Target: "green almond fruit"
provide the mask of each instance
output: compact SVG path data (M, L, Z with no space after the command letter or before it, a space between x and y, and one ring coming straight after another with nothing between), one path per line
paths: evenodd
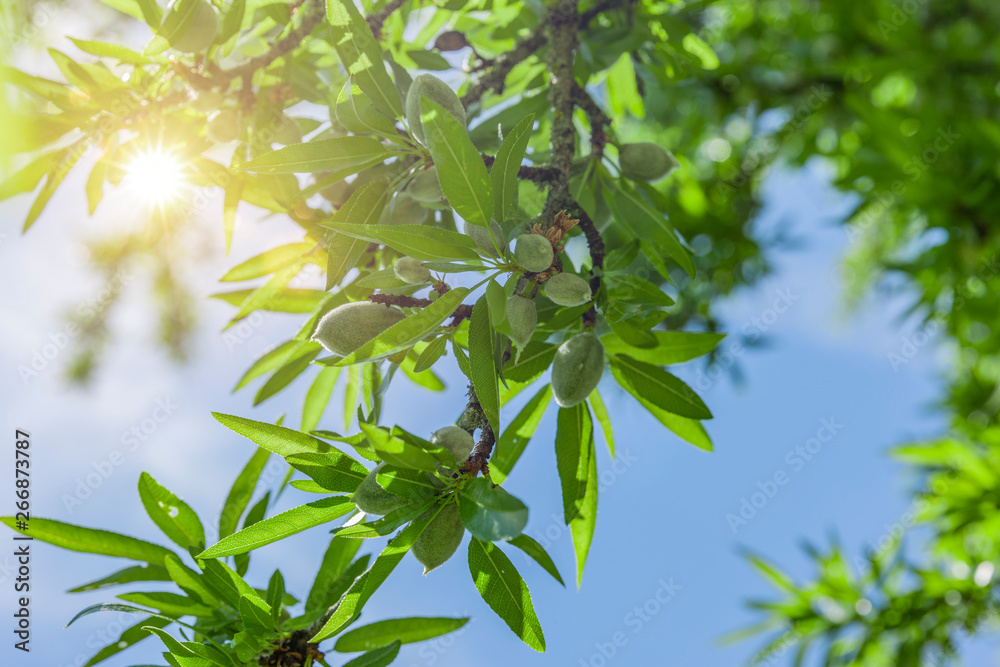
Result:
M216 112L209 117L206 129L206 134L207 138L216 143L228 143L234 141L239 138L240 130L240 119L238 113L233 110L226 109Z
M457 550L461 543L465 532L457 503L451 502L441 508L433 508L420 517L424 518L438 512L418 538L413 543L411 551L424 568L423 574L425 575L444 564Z
M404 191L396 195L391 203L384 208L378 224L397 225L414 225L421 224L427 219L429 212L415 199Z
M493 241L490 236L491 233L501 251L507 247L506 240L501 227L496 221L491 221L489 231L484 227L472 224L466 221L464 224L464 233L469 236L482 251L493 257L497 257L497 253Z
M542 272L550 268L554 260L554 250L550 241L542 235L536 234L525 234L518 237L515 242L514 257L518 265L530 272L537 273Z
M568 307L573 307L581 305L591 300L592 292L590 285L577 275L569 273L559 273L549 278L544 287L545 294L552 301L558 305Z
M431 279L430 271L422 264L421 260L411 257L402 257L395 262L393 269L396 276L401 280L409 284L420 284L429 282Z
M406 190L408 194L418 201L424 203L438 203L445 197L439 183L435 167L431 166L430 168L422 171L415 176L410 182Z
M384 515L394 510L409 504L408 500L390 493L380 486L377 481L377 475L384 467L385 463L379 463L366 476L356 490L351 499L358 508L367 514L378 515Z
M620 149L619 162L622 173L630 178L649 182L658 181L670 173L678 164L673 155L658 145L650 142L628 143Z
M592 332L588 331L576 335L563 342L557 350L553 363L551 384L555 400L558 405L565 408L572 407L583 402L597 386L603 374L605 352L602 343Z
M181 18L173 15L182 1L176 0L168 9L161 24L173 49L187 53L196 53L204 51L213 44L218 33L219 25L218 13L209 0L196 0L193 7L193 16L188 22L183 34L171 34L169 27L172 23L179 23Z
M511 341L520 349L524 348L530 340L537 326L537 310L534 300L520 295L514 295L508 301L506 307L506 314L509 327Z
M318 323L313 339L319 342L332 353L341 356L346 356L390 327L406 317L402 312L394 308L369 301L359 301L341 305L328 312Z
M421 120L420 99L425 96L438 104L459 121L464 128L466 124L466 111L461 101L453 90L442 80L429 74L421 74L414 78L409 88L405 102L405 116L412 135L421 143L426 143Z
M466 430L454 425L449 425L439 429L432 434L430 441L434 445L443 447L449 450L459 463L466 461L472 452L474 445L474 440L471 434Z

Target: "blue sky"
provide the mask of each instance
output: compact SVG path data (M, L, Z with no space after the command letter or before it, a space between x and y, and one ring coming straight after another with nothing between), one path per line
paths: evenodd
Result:
M821 169L773 175L765 187L768 205L754 226L761 233L784 224L803 246L775 256L775 275L721 305L729 332L766 323L769 346L735 353L745 384L707 377L697 362L675 369L704 396L716 417L708 426L717 451L705 454L664 431L609 381L602 385L615 426L619 464L613 468L606 449L599 447L599 471L606 471L600 491L599 520L582 587L563 589L535 564L515 551L507 551L529 585L547 638L548 654L538 655L523 645L485 605L472 584L462 548L451 562L424 578L417 562L408 556L366 608L363 622L413 615L473 617L460 635L403 648L398 665L720 665L746 664L759 643L719 648L717 638L754 620L743 601L771 593L738 554L743 546L768 556L801 578L812 574L799 540L822 543L834 531L853 554L880 538L908 511L912 478L886 454L889 446L942 431L946 420L932 407L942 388L938 373L947 359L935 345L925 345L909 363L894 370L887 358L918 325L901 317L906 301L871 301L845 315L837 266L849 239L832 221L846 202L827 187ZM253 451L252 444L222 427L208 413L215 410L271 421L284 412L297 423L304 382L252 410L250 393L230 394L235 381L254 357L298 328L297 318L273 314L235 345L218 334L232 309L211 300L201 304L202 328L191 363L177 368L154 345L156 319L145 298L147 278L136 271L112 322L117 337L92 387L85 391L65 387L60 376L71 355L61 349L38 376L22 382L17 370L63 330L62 313L81 307L97 288L78 240L132 221L128 202L113 196L93 220L85 217L82 179L76 175L62 188L48 214L23 238L17 232L29 202L21 199L1 205L0 282L10 287L0 302L0 411L7 429L26 428L33 437L33 514L165 542L138 504L135 484L145 470L213 522L236 473ZM65 590L123 567L125 563L33 545L33 651L28 661L4 642L3 663L64 667L81 664L133 617L94 615L64 630L65 623L82 607L111 599L115 590L69 595ZM546 545L568 583L575 579L571 540L563 527L553 445L555 411L551 409L506 486L532 508L527 531ZM425 435L452 419L463 402L464 385L446 358L447 392L430 394L400 379L389 393L385 420ZM250 582L263 587L273 568L281 567L290 591L304 595L326 545L326 532L318 528L255 552ZM232 265L276 243L297 240L294 228L242 214L233 252L185 276L202 296L217 290L214 279ZM8 556L0 556L0 615L8 620L13 609ZM161 662L154 639L107 665ZM760 506L745 524L733 524L744 500ZM312 499L292 489L279 502L279 510ZM996 643L976 645L971 663L996 655ZM145 437L132 449L123 435L136 426ZM340 430L339 409L332 409L321 425ZM733 336L721 345L732 352Z

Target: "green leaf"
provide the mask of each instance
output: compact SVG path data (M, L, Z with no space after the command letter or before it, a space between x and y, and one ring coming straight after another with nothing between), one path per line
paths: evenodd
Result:
M152 565L164 566L164 558L173 553L168 548L112 532L82 527L53 520L32 517L29 523L29 528L23 533L36 539L68 550L117 557L146 562ZM0 518L11 530L16 530L16 520L10 516Z
M441 336L436 338L428 344L420 354L414 363L413 372L419 374L429 369L446 351L447 336Z
M622 117L627 110L637 118L643 118L645 114L645 106L637 85L637 77L631 53L627 52L621 54L617 60L608 70L608 78L607 83L610 105L615 117Z
M460 514L465 527L478 539L491 542L511 539L521 534L528 521L528 509L523 502L481 476L467 481L460 489L458 499Z
M468 236L451 230L423 225L386 225L368 224L362 225L347 223L330 222L323 225L343 235L388 246L401 253L422 260L461 259L474 259L478 257L473 240Z
M542 629L535 613L528 588L523 579L510 561L499 548L490 542L484 542L474 537L469 542L468 559L471 574L477 589L485 601L516 635L530 647L539 652L545 652L545 642Z
M276 247L245 261L229 270L219 281L228 282L249 280L270 274L298 260L304 255L316 249L316 243L294 243Z
M170 625L172 620L163 618L149 617L124 630L117 639L110 642L93 656L83 667L91 667L149 637L149 633L142 628L147 627L153 627L162 628Z
M170 539L184 549L191 548L200 549L204 548L205 540L204 528L196 513L185 503L160 484L147 473L143 472L140 476L138 487L139 494L144 507L152 520L164 533Z
M309 341L302 344L296 353L261 386L254 398L253 405L258 405L279 392L286 387L305 371L322 350L322 346L317 342Z
M258 480L270 456L270 452L260 449L254 453L235 481L228 494L222 509L219 522L219 538L223 539L233 533L252 496Z
M436 168L439 182L448 202L463 219L472 224L488 228L494 212L494 196L489 174L486 168L481 155L470 139L463 124L436 103L425 96L421 101L421 119L426 141Z
M368 470L362 465L351 457L338 450L334 450L323 453L308 453L287 455L286 460L289 464L307 475L329 491L354 493L361 481L368 475Z
M684 440L706 451L713 451L713 445L710 437L700 421L671 413L658 407L643 397L635 396L641 405L648 411L663 425Z
M610 202L617 221L630 232L632 236L650 244L656 249L661 249L680 265L690 277L695 278L695 266L689 253L680 243L673 228L662 213L654 209L635 192L616 187Z
M65 151L58 150L43 155L28 164L10 176L0 184L0 200L4 200L16 195L26 193L35 189L49 170L54 160L61 157Z
M396 641L406 644L422 641L450 633L462 627L468 622L469 618L415 617L409 618L389 619L356 628L340 636L333 648L337 651L347 653L374 649L389 645Z
M333 214L330 222L360 225L371 225L378 221L389 198L389 179L377 179L361 186L353 192L344 205ZM326 247L328 263L326 289L330 290L342 280L345 276L358 262L363 255L368 245L367 241L342 234L333 233L328 241Z
M167 616L176 617L191 615L204 618L212 617L213 609L201 604L186 596L168 592L132 592L119 595L119 599L152 608Z
M197 657L197 655L181 644L181 642L159 627L151 625L147 625L142 629L157 636L163 643L169 651L177 657L186 656Z
M495 434L500 432L499 409L499 381L495 364L495 337L486 297L484 294L475 304L470 322L469 335L469 352L471 372L470 379L474 387L481 407L488 420L490 426Z
M522 534L508 541L509 544L520 549L540 565L562 585L565 586L560 574L556 566L549 555L539 543L528 535Z
M396 88L386 70L382 55L382 48L374 36L367 22L351 0L327 0L327 19L331 27L331 35L342 64L354 81L367 95L378 109L393 119L402 117L402 102Z
M375 539L387 535L412 520L420 516L436 502L433 498L429 498L420 503L412 503L396 509L384 516L374 521L335 528L337 536L359 540L366 539Z
M240 606L241 599L247 599L264 611L265 615L270 616L271 610L269 606L252 587L248 585L240 575L220 560L213 559L199 561L204 571L205 579L218 594L222 596L229 605L238 610Z
M67 148L58 161L51 165L44 184L39 191L29 211L23 226L23 231L27 231L39 217L59 186L88 147L87 140L82 140Z
M303 407L300 431L307 432L316 429L330 400L340 372L339 368L329 367L320 370L307 393Z
M361 540L355 540L334 536L328 546L305 603L305 611L307 615L315 612L322 613L332 604L331 593L335 592L336 584L341 577L348 569L362 544Z
M340 600L339 604L325 624L309 641L319 642L336 634L352 620L356 614L360 613L366 603L392 572L411 547L413 543L423 532L431 519L414 520L409 526L398 534L383 550L369 569L356 579Z
M593 437L593 423L585 402L570 408L559 408L555 444L557 465L561 484L565 523L569 525L572 520L580 514L589 481L590 451L589 445Z
M638 361L656 365L668 365L687 361L711 352L725 336L724 334L671 331L653 331L652 333L656 340L655 346L650 348L637 348L629 345L614 335L605 335L600 339L609 358L619 354L624 354Z
M455 311L469 291L466 287L457 287L447 292L428 306L390 327L374 339L364 344L337 363L338 367L383 358L407 349L433 332Z
M529 382L549 368L559 346L539 341L531 341L522 352L516 363L511 359L504 367L504 377L515 382Z
M551 400L552 392L550 384L545 384L525 405L518 414L509 424L498 439L490 464L491 477L496 483L500 483L509 476L512 469L519 459L542 419Z
M192 627L173 618L152 612L148 609L144 609L130 605L115 603L99 603L88 607L77 613L65 626L68 627L78 620L86 616L103 611L113 611L146 615L154 618L158 618L170 622L176 622L180 625L191 628Z
M258 305L257 309L263 311L293 313L310 313L332 295L320 290L287 288L275 292L269 301ZM222 300L234 306L240 306L253 291L253 289L243 289L212 294L211 297ZM284 345L295 344L297 341L288 341Z
M354 504L345 496L333 496L299 506L263 520L222 539L215 545L198 554L197 559L217 558L246 552L274 542L312 527L326 523L346 514L354 509Z
M298 351L302 345L302 341L290 340L281 344L259 357L244 374L232 391L237 391L255 379L280 367Z
M398 639L390 644L368 652L345 663L343 667L386 667L392 663L399 651L401 643Z
M219 606L222 602L214 593L200 574L184 565L176 555L172 555L166 559L166 568L172 580L186 593L193 598L208 606Z
M419 502L435 494L439 490L431 481L427 472L410 468L397 468L387 464L379 472L376 477L377 484L392 494L412 501Z
M139 20L143 21L155 29L158 28L161 22L161 11L155 0L99 0L106 5L123 13Z
M596 524L596 519L598 496L598 479L593 439L592 422L588 440L582 443L581 454L581 465L586 460L586 482L584 494L577 504L577 514L569 523L570 530L573 540L576 563L578 588L581 584L585 563L588 554ZM584 409L589 420L590 416L583 403Z
M144 65L151 64L153 61L134 51L118 44L69 38L81 51L101 57L107 57L116 59L123 63L138 65Z
M213 416L226 427L251 440L261 448L277 454L284 457L293 454L329 452L331 448L328 444L318 439L295 430L236 416L213 412Z
M244 625L249 632L266 634L274 629L274 623L270 614L266 612L247 598L241 598L239 605L239 612Z
M514 204L518 187L517 175L527 147L534 121L534 114L529 114L504 138L490 172L491 181L494 195L494 208L493 215L496 220L501 221L506 220Z
M634 396L639 396L662 409L678 415L695 419L711 419L712 414L694 391L679 379L657 366L638 361L626 355L618 355L612 358L612 373L621 385Z
M700 37L694 33L689 33L683 38L682 43L683 49L697 58L700 62L703 69L708 70L715 70L720 66L720 62L717 56L710 46Z
M590 405L601 426L612 460L615 456L613 430L611 421L605 405L596 387L589 397Z
M332 172L343 177L356 173L385 160L390 154L377 138L365 136L347 136L291 145L261 155L238 166L241 171L247 171L270 174Z
M160 566L138 565L125 568L105 577L68 590L71 593L95 590L117 585L139 581L169 581L171 577L166 569Z
M374 449L385 462L391 465L418 470L431 471L435 470L441 461L429 452L406 441L373 424L361 423L360 426Z

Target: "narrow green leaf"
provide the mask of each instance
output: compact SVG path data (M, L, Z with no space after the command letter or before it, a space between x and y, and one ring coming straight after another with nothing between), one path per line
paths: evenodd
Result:
M459 509L463 523L472 535L479 539L490 542L513 539L522 533L528 519L528 509L523 502L481 476L467 481L460 489L458 499Z
M484 542L474 537L470 541L468 552L468 560L471 574L477 589L490 607L508 626L520 638L530 647L539 652L545 652L545 641L541 626L535 613L528 588L523 579L510 561L497 546L489 542Z
M636 193L619 187L615 188L614 195L611 199L611 206L615 213L615 219L623 225L634 237L649 243L655 248L660 248L671 257L693 278L695 274L695 266L689 253L680 243L673 228L662 213L654 209Z
M173 617L180 617L190 615L205 618L212 617L213 609L201 604L186 596L174 593L156 591L158 592L134 592L122 594L116 597L124 601L146 606L156 610L165 615Z
M37 158L10 176L0 184L0 200L4 200L16 195L26 193L34 190L51 168L53 161L63 155L64 150L58 150L43 155Z
M468 236L451 230L423 225L386 225L368 224L362 225L347 223L330 222L323 225L343 235L388 246L401 253L422 260L463 259L474 259L478 257L473 240Z
M138 65L145 65L150 64L154 61L126 47L112 43L83 40L70 37L68 38L81 50L87 53L101 57L107 57L116 59L123 63Z
M415 361L413 369L414 373L421 373L429 369L446 351L447 336L441 336L436 338L427 345Z
M589 397L589 402L595 416L600 424L612 459L615 457L614 440L612 425L611 420L601 396L596 387Z
M167 537L184 549L190 548L203 549L205 542L205 535L203 525L195 512L185 503L160 484L147 473L143 472L140 476L138 487L139 494L144 507L152 520L164 533Z
M335 449L328 452L320 453L308 453L287 455L286 460L289 464L307 475L329 491L354 493L360 483L368 475L368 470L357 461L340 451Z
M640 404L656 418L663 425L684 440L706 451L713 451L713 445L710 437L700 421L671 413L655 405L645 398L633 395Z
M487 299L485 295L478 299L473 309L469 331L469 354L471 370L470 377L481 407L495 435L500 432L499 380L495 364L495 342L494 327L491 321Z
M230 269L219 281L229 282L249 280L270 274L296 261L304 255L312 251L317 247L314 243L294 243L276 247L249 259Z
M555 442L557 466L561 484L564 513L564 519L567 525L579 514L586 494L589 480L589 451L588 444L592 442L593 426L589 410L584 402L573 407L559 409Z
M331 27L331 35L342 64L356 83L367 95L379 110L394 119L402 116L402 102L396 88L386 70L382 55L382 49L365 19L351 0L327 0L327 19Z
M308 432L316 429L330 400L340 373L340 368L334 367L330 367L320 370L307 393L303 407L301 426L301 431Z
M398 639L390 644L373 650L366 653L345 663L343 667L386 667L391 664L398 654L401 644Z
M332 295L320 290L287 288L276 292L268 302L260 303L257 308L262 311L293 313L310 313ZM222 300L234 306L240 306L253 291L253 289L243 289L212 294L211 297ZM289 341L284 344L295 344L295 341Z
M390 154L377 138L365 136L347 136L290 145L261 155L238 166L239 170L270 174L332 172L342 176L348 176L357 173L386 159Z
M422 501L428 497L432 496L438 491L438 487L433 484L427 471L421 471L408 468L398 468L387 464L379 472L376 477L377 484L394 495L416 502Z
M577 504L577 514L569 523L570 530L573 540L576 563L578 588L581 584L585 564L595 529L598 498L598 479L593 439L592 421L588 440L581 443L581 463L586 462L586 482L584 494ZM589 411L585 409L585 404L581 404L587 414L587 419L590 419Z
M255 379L280 367L299 350L303 343L294 339L283 343L259 357L244 374L232 391L237 391Z
M161 11L155 0L99 0L106 5L123 13L146 23L155 29L159 27L161 20Z
M213 416L226 427L251 440L261 448L282 456L294 454L328 452L331 448L328 444L316 438L298 431L263 422L248 419L236 416L213 412Z
M555 356L558 346L553 344L539 341L530 341L515 363L513 358L504 365L504 378L516 382L529 382L549 368Z
M457 287L447 292L428 306L390 327L374 339L364 344L336 364L340 366L344 366L383 358L407 349L433 332L455 311L469 291L466 287Z
M491 169L490 174L494 197L494 218L499 221L506 220L514 204L518 187L517 175L527 147L534 121L534 114L529 114L504 138Z
M609 357L619 354L624 354L638 361L656 365L667 365L681 363L704 355L712 351L725 336L724 334L674 331L653 331L652 333L656 340L655 346L650 348L638 348L630 346L614 335L605 335L600 339Z
M173 553L167 548L113 532L82 527L53 520L33 517L29 523L29 528L23 533L36 539L68 550L117 557L146 562L152 565L164 566L164 558ZM2 522L13 530L17 530L14 517L1 517Z
M125 568L105 577L68 590L70 593L85 592L138 581L169 581L171 577L165 568L152 565L138 565Z
M223 539L233 533L252 496L258 480L271 453L261 448L255 452L238 476L231 488L222 509L219 522L219 538Z
M334 590L336 583L348 569L362 544L361 540L355 540L334 536L328 546L305 603L305 613L309 614L315 611L324 612L332 602L330 593Z
M389 576L411 547L413 543L424 531L431 519L415 519L409 526L398 534L383 550L369 569L356 579L340 600L339 604L324 626L308 641L319 642L336 634L360 612L368 600Z
M535 540L526 534L522 534L508 541L509 544L520 549L539 564L544 569L556 579L561 585L565 586L564 582L556 566L549 555L542 546Z
M421 120L427 144L436 167L439 183L449 203L462 218L471 224L488 228L494 212L494 195L489 174L479 152L473 144L464 126L455 118L434 101L424 97L421 101Z
M248 631L256 633L267 633L273 631L274 625L271 614L267 613L262 609L247 598L240 598L239 609L242 622Z
M83 667L91 667L111 657L149 637L149 633L142 629L146 627L153 627L162 628L171 624L172 620L161 618L149 617L124 630L116 639L110 642L85 663Z
M635 396L639 396L664 410L678 415L695 419L710 419L713 415L694 391L679 379L657 366L638 361L626 355L613 356L611 365L613 374L620 384Z
M217 558L246 552L274 542L312 527L326 523L346 514L354 509L353 503L345 496L333 496L299 506L263 520L221 540L215 545L198 554L197 559Z
M334 647L336 651L346 653L369 650L386 646L396 641L405 644L422 641L447 634L461 628L468 622L468 618L413 617L409 618L389 619L352 629L339 637Z
M509 424L497 441L495 450L490 463L490 473L494 482L500 483L507 478L523 452L542 419L551 400L552 392L550 384L545 384L525 405L518 414Z
M29 211L23 226L23 231L27 231L39 217L59 186L88 147L87 140L82 140L69 147L58 161L51 165L46 177L46 181L39 191Z
M186 593L191 597L208 606L219 606L221 601L206 583L201 575L183 564L176 555L172 555L166 559L166 568L171 579Z
M256 406L279 392L286 387L304 372L321 351L323 347L318 343L311 340L302 344L298 351L261 386L254 398L253 405Z
M378 221L389 198L389 180L383 178L366 183L353 192L344 205L333 214L330 222L360 225L371 225ZM342 234L333 233L328 241L326 247L328 260L326 289L330 290L342 280L349 270L353 268L363 255L368 245L367 241Z

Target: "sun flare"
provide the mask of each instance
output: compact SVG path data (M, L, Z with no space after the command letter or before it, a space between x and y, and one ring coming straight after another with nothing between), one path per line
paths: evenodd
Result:
M129 189L137 194L144 201L157 206L164 206L178 199L186 182L183 162L173 153L160 149L148 149L136 154L128 164L126 178Z

